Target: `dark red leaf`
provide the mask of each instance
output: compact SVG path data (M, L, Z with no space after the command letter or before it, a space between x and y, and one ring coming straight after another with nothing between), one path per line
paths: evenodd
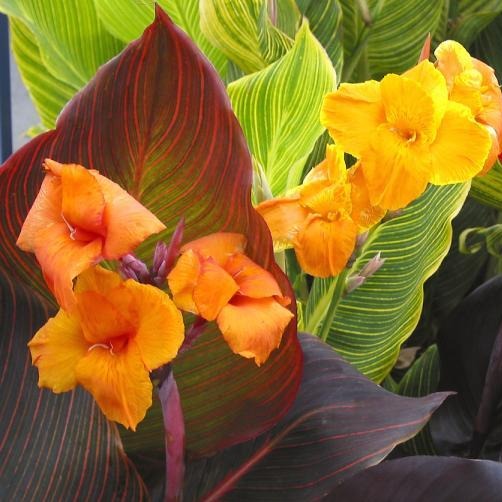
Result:
M117 57L101 68L95 77L65 108L57 123L56 129L35 139L8 160L0 170L0 231L2 235L0 263L12 278L19 277L47 296L47 292L32 256L17 249L14 242L42 181L42 160L47 157L63 162L74 162L99 171L124 187L160 218L169 227L162 239L167 241L181 217L185 218L184 242L217 231L239 232L248 236L247 252L252 259L273 273L285 294L294 297L289 283L274 261L271 238L265 223L253 209L250 200L252 173L251 159L240 127L233 113L223 85L213 68L183 32L175 26L158 7L156 19L139 40L133 42ZM296 327L293 321L284 336L282 345L262 368L257 368L252 361L233 355L214 327L210 327L189 352L172 365L180 391L186 424L187 449L194 455L206 454L259 434L278 421L294 401L302 371L302 356L296 335ZM151 240L138 254L141 259L151 259L155 242Z
M388 392L362 375L327 345L311 335L302 334L300 338L305 356L305 370L300 389L295 403L284 419L270 431L255 440L231 448L211 458L192 462L187 465L184 500L233 500L237 501L250 500L282 501L287 500L318 500L346 478L380 461L399 443L404 441L418 432L448 394L435 394L418 399L399 396Z
M27 287L8 281L3 273L0 282L0 308L2 324L0 334L0 394L2 398L0 409L0 499L7 501L34 500L68 500L69 496L74 500L146 500L148 496L142 480L134 467L124 454L117 428L106 421L90 395L81 390L59 395L37 388L37 372L32 366L26 345L32 333L44 323L49 312L46 304L35 297Z
M389 461L361 472L354 476L332 491L325 499L339 501L432 502L479 502L500 500L502 481L502 464L490 461L479 461L450 457L415 456Z

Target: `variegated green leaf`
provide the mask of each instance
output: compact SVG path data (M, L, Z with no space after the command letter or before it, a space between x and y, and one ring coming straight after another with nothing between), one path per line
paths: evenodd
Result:
M470 195L475 198L478 202L502 211L502 164L497 161L493 168L484 176L473 178Z
M271 2L273 12L269 13L268 0L200 0L200 24L202 31L209 41L248 74L262 69L286 53L293 43L292 39L285 33L275 26L273 21L277 21L280 14L273 9L286 8L290 6L284 2ZM292 22L286 20L283 15L282 19L286 24Z
M502 13L502 2L499 0L458 0L453 2L450 8L451 28L449 32L449 38L452 38L467 46L471 44L479 33L499 14Z
M373 257L379 252L385 260L384 265L359 288L342 298L337 307L327 340L333 347L367 376L379 382L388 374L397 359L401 344L409 337L419 320L423 298L423 284L437 269L449 249L452 234L451 221L460 209L470 188L466 185L430 186L424 195L403 210L402 214L380 225L371 235L351 269L351 273L356 273ZM315 279L305 313L307 330L318 333L337 283L336 279Z
M12 48L23 82L30 94L43 125L48 129L54 127L57 116L63 107L76 92L78 88L60 81L50 73L42 63L39 49L34 36L25 23L15 18L11 18L10 23Z
M154 19L154 0L94 0L99 17L111 34L126 43L139 37L143 31ZM200 27L199 0L157 0L158 4L167 12L175 23L187 33L211 62L222 76L226 76L227 66L227 59L217 48L213 46L203 34Z
M502 55L500 49L502 42L502 14L499 14L478 36L474 41L470 48L470 51L473 56L483 61L493 67L499 82L502 81Z
M299 183L305 162L317 139L323 131L319 118L323 96L335 87L335 72L326 53L310 31L308 24L304 24L297 34L294 47L281 59L263 70L236 81L228 86L228 92L235 112L242 126L251 151L264 170L273 194L276 196Z

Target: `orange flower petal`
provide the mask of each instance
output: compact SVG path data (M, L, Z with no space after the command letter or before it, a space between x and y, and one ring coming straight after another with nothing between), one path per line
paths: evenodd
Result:
M247 358L254 358L258 366L265 362L273 350L279 347L283 333L293 316L291 312L280 304L273 298L254 299L245 297L235 297L231 304L224 306L217 318L217 323L231 350L235 353Z
M359 162L349 170L349 179L351 187L351 191L352 211L350 215L352 219L358 227L358 233L362 232L372 227L382 219L386 212L386 210L378 206L373 206L370 201L369 195L364 175Z
M373 80L362 83L354 84L341 84L338 90L325 96L321 112L321 124L326 127L336 143L340 145L343 150L357 157L361 157L369 145L369 141L376 128L385 121L385 117L380 90L380 83Z
M431 172L431 159L428 146L424 146L421 142L409 142L392 131L386 126L380 126L374 139L375 148L368 152L361 166L366 183L371 204L386 209L393 210L403 208L423 193L427 185Z
M211 321L215 319L221 310L230 300L240 288L230 274L220 266L213 259L207 259L202 264L201 271L193 292L193 299L197 308L199 315L205 319Z
M205 258L212 257L219 265L223 266L228 257L232 254L238 252L243 252L246 244L246 239L242 234L234 233L221 232L217 233L211 234L185 244L181 249L181 253L187 250L191 250L196 252Z
M437 68L445 77L449 90L453 88L456 76L463 72L463 71L471 69L473 66L472 58L464 47L460 43L451 40L447 40L438 45L438 46L434 52L434 54L437 59Z
M312 183L305 186L302 191L301 204L307 207L313 212L323 215L327 215L331 213L335 213L345 212L350 213L351 209L350 188L350 184L342 184L338 183L325 186L319 188L318 183Z
M169 287L173 296L174 303L182 310L198 314L198 310L193 298L193 293L199 277L201 269L201 261L198 255L190 249L182 253L175 266L169 274L167 278Z
M101 409L108 419L118 422L128 428L135 430L137 425L144 417L152 402L152 384L147 371L143 363L140 350L132 340L124 349L117 353L112 354L108 349L99 346L92 349L79 362L76 368L76 376L79 383L92 394Z
M86 355L89 345L86 343L77 320L61 309L54 318L49 319L47 323L39 329L28 345L31 353L33 364L39 369L39 386L48 388L57 393L63 392L73 389L77 384L75 368L79 360Z
M120 286L123 282L120 276L115 272L106 269L100 266L96 266L88 269L81 273L78 277L75 286L75 292L76 294L88 291L96 291L106 296L110 290L114 289Z
M41 266L43 274L49 288L55 296L60 306L71 312L75 299L73 292L73 279L82 272L101 259L102 239L98 238L88 243L71 239L65 224L60 222L36 233L38 238L43 244L38 244L35 250L36 257Z
M103 193L106 205L104 217L106 228L106 237L103 247L103 255L105 259L117 259L130 252L148 237L165 229L165 225L146 208L118 185L107 178L94 172L95 177Z
M295 243L295 251L301 268L307 273L317 277L325 277L338 275L346 265L355 247L357 231L357 225L348 217L342 217L333 221L329 221L317 216L311 216L296 238Z
M255 298L262 298L274 296L282 297L282 293L276 280L272 274L258 265L245 255L241 254L234 254L228 260L225 267L226 271L231 275L238 286L240 295Z
M495 129L490 126L484 125L485 128L489 134L492 142L490 150L482 170L477 174L480 176L488 173L495 163L501 151L500 146L499 140L496 133Z
M309 214L308 210L301 206L299 202L299 196L273 199L263 202L255 208L265 220L270 231L274 242L274 247L277 251L292 247L292 242L299 229Z
M492 144L491 137L485 127L475 122L468 108L455 102L450 102L449 106L437 135L436 140L431 147L433 172L430 179L431 183L440 185L467 181L481 171L486 160Z
M134 340L141 354L141 358L146 368L150 371L170 362L176 356L184 338L184 328L182 315L166 293L152 286L140 284L132 280L127 280L124 284L125 288L129 291L134 301L139 321Z
M61 212L67 222L73 227L77 227L96 234L104 235L105 231L104 222L104 217L105 201L101 190L94 176L87 169L80 165L74 164L61 164L47 158L44 163L44 167L49 171L57 174L61 178L62 196Z

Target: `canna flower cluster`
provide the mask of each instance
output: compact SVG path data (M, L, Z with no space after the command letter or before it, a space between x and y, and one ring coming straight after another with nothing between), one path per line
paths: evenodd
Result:
M320 277L340 274L354 251L357 235L377 224L387 210L398 210L405 207L424 192L428 184L443 185L468 181L474 176L485 174L493 165L502 148L502 94L492 68L474 58L457 42L445 41L435 50L436 64L424 60L401 75L388 74L380 82L373 80L362 83L343 83L336 91L325 96L321 112L321 122L327 129L336 146L328 146L326 159L309 173L301 186L282 197L261 203L257 208L269 226L277 249L294 247L299 263L305 272ZM346 171L343 159L345 152L356 159L355 165Z
M39 370L39 386L48 388L57 393L68 391L79 385L92 394L100 408L108 418L134 430L152 403L153 386L149 375L151 371L170 363L182 348L186 336L181 310L196 314L208 321L215 320L233 352L262 364L279 345L284 331L294 315L285 307L292 301L283 296L275 278L245 255L245 238L239 234L214 234L185 245L175 265L182 238L183 222L177 227L169 246L159 243L151 271L131 254L135 247L148 237L165 229L164 224L122 188L97 172L76 164L63 164L47 159L44 164L46 177L21 229L17 244L24 250L34 252L48 286L62 308L40 329L29 343L33 363ZM97 264L104 260L120 260L120 274L102 267ZM162 288L168 276L174 300Z

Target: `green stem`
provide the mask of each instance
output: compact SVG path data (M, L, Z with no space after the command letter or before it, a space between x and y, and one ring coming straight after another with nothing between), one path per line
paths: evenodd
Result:
M335 287L322 324L320 332L318 336L324 341L326 342L328 338L331 327L335 316L336 310L341 299L345 291L346 281L350 268L345 268L337 277Z

